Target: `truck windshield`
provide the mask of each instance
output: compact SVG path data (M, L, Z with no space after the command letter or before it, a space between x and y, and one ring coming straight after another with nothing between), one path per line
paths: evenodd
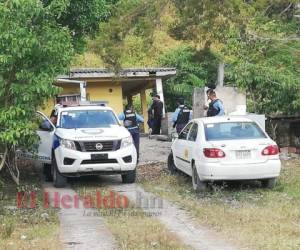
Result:
M117 118L111 110L76 110L72 111L61 111L60 126L62 128L68 129L81 128L102 128L109 127L112 125L119 125Z
M223 123L217 123L205 124L204 129L205 127L205 132L206 140L209 141L232 140L247 139L253 139L266 138L265 134L256 123L252 122L225 122Z

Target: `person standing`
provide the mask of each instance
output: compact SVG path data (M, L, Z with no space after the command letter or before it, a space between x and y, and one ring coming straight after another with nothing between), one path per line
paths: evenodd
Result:
M158 135L160 134L161 126L161 122L163 115L163 107L164 107L163 103L160 99L160 96L157 94L152 97L153 102L151 108L153 111L153 125L152 134L154 135Z
M174 129L176 126L176 130L178 134L181 132L181 131L192 118L192 114L190 109L184 104L184 100L183 98L179 98L177 102L178 106L172 116L173 125Z
M218 116L224 115L225 113L223 104L221 100L217 98L216 93L213 89L209 89L207 92L208 101L209 99L210 101L209 106L205 108L207 108L207 117Z
M125 128L127 128L133 139L134 144L137 152L137 157L139 160L139 148L140 140L139 123L143 123L144 121L143 117L137 114L134 110L132 105L128 104L123 112L118 116L119 120L122 120Z
M152 133L153 129L153 111L150 106L147 111L148 113L148 118L147 122L149 129L149 137Z

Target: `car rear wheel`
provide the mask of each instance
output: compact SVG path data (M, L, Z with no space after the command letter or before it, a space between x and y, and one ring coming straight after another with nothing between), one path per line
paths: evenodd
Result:
M136 179L136 168L135 170L129 171L125 174L122 174L122 182L125 183L129 184L130 183L134 183Z
M269 188L271 189L275 187L276 183L276 178L269 178L271 179L267 179L261 180L262 187L265 188Z
M197 172L196 166L193 163L192 170L192 183L194 191L196 191L198 193L206 191L208 186L207 182L201 181Z
M173 153L171 152L168 157L168 169L172 175L176 174L177 170L176 166L174 162Z
M53 183L56 188L62 188L66 186L67 184L67 178L61 175L58 170L57 167L57 165L55 157L51 157L53 158L52 163L53 179Z

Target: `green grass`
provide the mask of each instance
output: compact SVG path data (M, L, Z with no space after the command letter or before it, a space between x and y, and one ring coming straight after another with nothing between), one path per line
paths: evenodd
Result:
M24 166L22 170L23 175L20 182L22 184L18 187L12 182L7 174L2 171L0 179L0 249L60 249L61 247L58 237L59 231L59 224L56 212L54 209L44 209L42 205L42 193L41 184L38 173L32 168L28 166ZM38 196L37 201L37 207L33 209L17 208L17 204L16 199L18 191L36 191Z
M139 177L141 183L145 189L163 197L168 200L176 203L181 207L190 212L200 224L208 226L220 232L227 239L242 247L253 249L300 249L300 244L300 160L284 161L282 173L276 186L273 190L261 189L259 183L255 182L241 185L231 184L227 186L218 185L214 186L215 191L198 197L191 188L191 178L183 175L175 176L170 176L162 165L160 173L154 178L150 179L145 175Z

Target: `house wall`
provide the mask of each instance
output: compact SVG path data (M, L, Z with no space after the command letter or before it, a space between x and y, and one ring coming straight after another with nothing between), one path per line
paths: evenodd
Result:
M243 106L246 108L246 94L240 91L236 88L235 87L223 86L217 86L215 90L218 98L221 100L222 100L226 114L229 114L238 110L240 108L239 107Z
M87 82L87 87L86 91L87 95L91 101L106 101L108 106L114 109L117 115L123 111L123 104L122 87L119 83L109 82ZM79 85L73 84L61 84L57 86L61 86L62 90L59 95L74 94L79 94L80 90ZM45 105L41 109L42 112L48 116L50 116L52 110L54 105L54 100L52 99L45 102Z
M113 108L117 115L123 111L123 103L122 88L121 84L115 83L102 83L96 82L98 83L88 83L87 86L87 90L86 92L90 99L90 101L107 101L108 103L107 105L112 108Z

